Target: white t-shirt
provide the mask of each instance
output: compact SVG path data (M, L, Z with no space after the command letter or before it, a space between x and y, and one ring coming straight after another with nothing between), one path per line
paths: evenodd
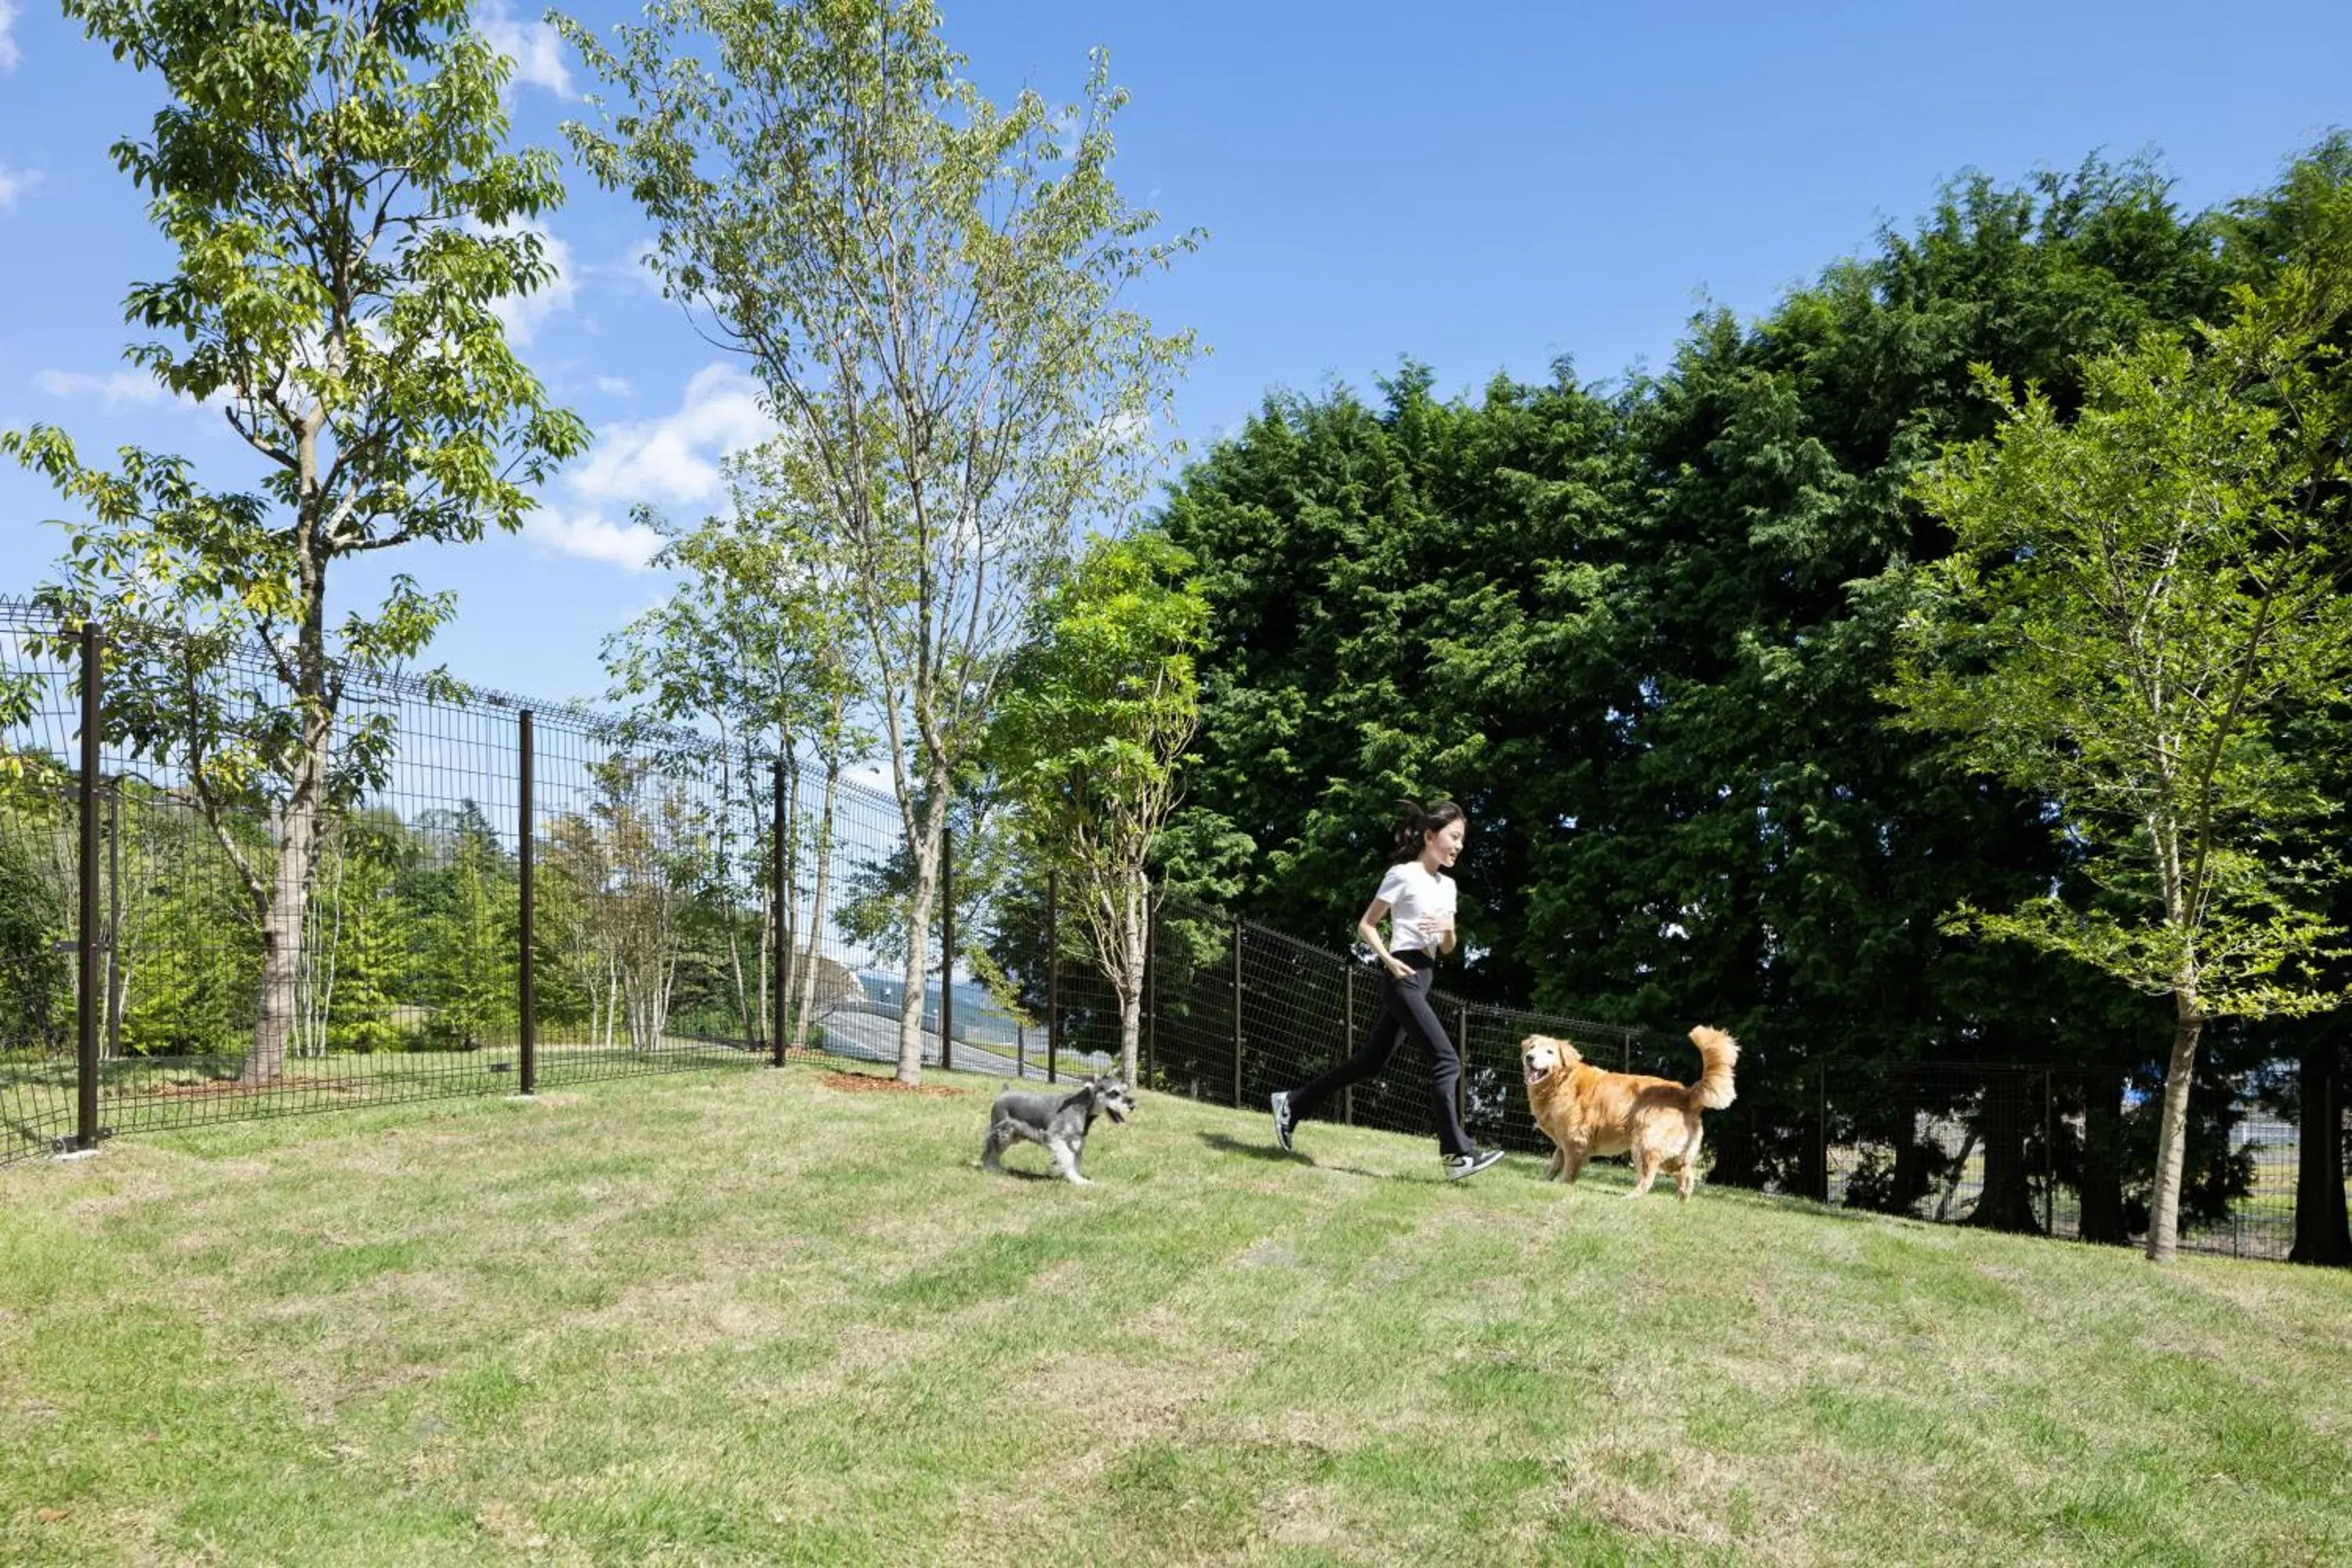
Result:
M1456 913L1456 886L1450 875L1430 872L1417 858L1391 866L1375 897L1390 905L1391 923L1391 952L1415 950L1435 951L1440 943L1425 936L1419 927L1424 917L1441 917L1450 924Z

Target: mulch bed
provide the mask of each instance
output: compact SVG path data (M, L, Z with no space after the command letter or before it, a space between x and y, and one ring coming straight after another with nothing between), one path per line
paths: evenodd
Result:
M938 1097L960 1097L972 1092L966 1089L937 1085L905 1085L893 1078L835 1071L824 1074L819 1081L825 1087L849 1092L890 1092Z

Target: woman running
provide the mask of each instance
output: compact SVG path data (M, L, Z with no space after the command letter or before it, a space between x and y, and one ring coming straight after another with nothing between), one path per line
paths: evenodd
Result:
M1471 1140L1460 1119L1457 1094L1462 1069L1459 1055L1427 1001L1438 956L1455 949L1456 887L1448 871L1459 856L1466 833L1466 816L1458 804L1444 800L1427 810L1404 801L1392 863L1357 929L1384 968L1381 1010L1362 1049L1302 1087L1271 1095L1276 1140L1286 1152L1292 1151L1296 1124L1347 1086L1372 1078L1388 1066L1402 1032L1410 1031L1427 1047L1432 1058L1433 1107L1445 1178L1458 1181L1485 1170L1502 1158L1502 1150L1480 1150ZM1390 920L1391 941L1384 945L1378 927L1384 917Z

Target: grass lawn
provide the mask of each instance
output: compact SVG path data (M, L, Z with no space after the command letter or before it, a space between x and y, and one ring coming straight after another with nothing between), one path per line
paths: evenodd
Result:
M975 1169L991 1080L944 1077L955 1095L846 1092L798 1065L568 1087L530 1102L461 1101L142 1136L79 1163L34 1162L0 1173L0 1563L2315 1563L2352 1560L2352 1276L2195 1257L2159 1271L2129 1253L1935 1227L1714 1189L1628 1204L1617 1165L1563 1193L1529 1156L1450 1187L1426 1142L1316 1123L1295 1161L1270 1155L1262 1120L1152 1096L1136 1124L1097 1133L1088 1189Z

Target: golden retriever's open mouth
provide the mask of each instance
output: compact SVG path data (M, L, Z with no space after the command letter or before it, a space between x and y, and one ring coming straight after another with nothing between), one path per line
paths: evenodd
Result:
M1532 1058L1523 1058L1523 1071L1526 1084L1530 1087L1539 1084L1549 1076L1551 1069L1549 1066L1539 1067Z

